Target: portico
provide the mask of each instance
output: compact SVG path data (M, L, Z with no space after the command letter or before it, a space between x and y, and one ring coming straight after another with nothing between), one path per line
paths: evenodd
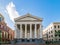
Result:
M15 38L12 42L12 43L19 44L44 44L44 42L42 38L42 29L43 31L42 24L42 18L37 17L32 15L28 13L28 14L18 17L14 19L15 23Z
M42 18L40 18L33 16L30 14L26 14L26 15L19 17L15 19L15 29L16 27L15 34L15 38L21 39L20 38L26 39L24 38L31 39L36 39L34 38L38 39L42 38Z

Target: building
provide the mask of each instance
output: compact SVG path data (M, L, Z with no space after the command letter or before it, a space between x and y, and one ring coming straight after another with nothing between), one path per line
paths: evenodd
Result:
M60 31L60 22L54 22L52 23L46 27L43 31L43 38L44 40L53 41L60 41L60 33L59 36L56 32Z
M18 43L22 42L21 43L25 41L26 42L31 42L38 41L36 42L40 41L42 44L42 18L37 17L32 15L28 13L25 15L21 16L14 19L15 21L15 30L16 28L15 33L15 39L17 39L22 40Z
M14 32L10 27L9 28L5 22L4 17L3 18L2 14L0 14L0 43L5 43L11 41L9 40L13 40L14 36Z
M14 38L15 31L13 30L9 27L8 26L9 30L8 32L9 34L9 39L10 41L15 39Z

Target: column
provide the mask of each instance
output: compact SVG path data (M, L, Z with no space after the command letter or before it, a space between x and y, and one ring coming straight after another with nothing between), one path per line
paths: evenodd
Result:
M15 38L17 38L17 25L15 23Z
M20 24L20 37L21 39L23 35L22 34L22 24Z
M18 25L20 24L16 24L16 38L18 38L19 40L20 36L20 28L19 30L17 25Z
M25 38L27 38L27 24L25 24Z
M36 29L37 31L36 27L37 28L35 23L35 38L37 38L37 34Z
M40 39L40 25L39 23L38 34L38 39Z
M40 25L40 38L42 38L42 28L43 30L41 23Z
M32 24L30 24L30 38L32 38Z

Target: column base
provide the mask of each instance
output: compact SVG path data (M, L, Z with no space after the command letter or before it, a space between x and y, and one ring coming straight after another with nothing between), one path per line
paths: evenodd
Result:
M43 39L42 38L38 39L37 38L35 39L30 38L32 39L26 39L28 38L25 39L22 38L18 39L13 39L15 40L11 41L11 44L44 44L45 43Z

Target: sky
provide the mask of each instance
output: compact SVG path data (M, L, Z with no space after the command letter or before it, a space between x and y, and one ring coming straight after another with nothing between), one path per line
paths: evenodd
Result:
M16 18L20 16L22 16L28 13L33 14L31 15L43 18L43 23L42 21L43 27L43 28L47 27L50 23L55 22L60 22L60 0L0 0L0 13L4 16L5 20L5 21L9 27L10 27L14 30L15 30L14 26L15 22L14 23L14 18Z

